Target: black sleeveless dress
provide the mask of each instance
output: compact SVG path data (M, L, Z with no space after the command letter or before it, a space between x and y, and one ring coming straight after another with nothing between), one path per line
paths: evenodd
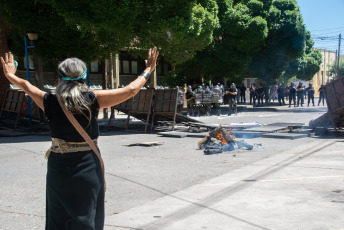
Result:
M104 225L104 185L100 162L94 151L83 151L63 154L51 152L48 160L47 173L46 198L46 230L102 230ZM51 137L62 139L69 142L85 142L69 121L60 106L55 95L48 93L44 94L44 109L49 122ZM76 119L86 131L92 139L98 138L99 134L97 119L99 111L99 105L93 92L82 94L90 103L92 118L90 125L87 119L82 115L75 115Z

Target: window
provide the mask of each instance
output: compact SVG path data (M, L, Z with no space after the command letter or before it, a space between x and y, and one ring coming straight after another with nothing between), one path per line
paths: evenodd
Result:
M99 66L98 61L93 61L95 62L91 62L90 67L90 72L97 73L99 72Z
M129 74L130 73L129 62L130 61L124 60L123 63L123 73L125 74Z
M132 74L138 74L138 65L137 61L133 61L131 62L132 72L131 70Z

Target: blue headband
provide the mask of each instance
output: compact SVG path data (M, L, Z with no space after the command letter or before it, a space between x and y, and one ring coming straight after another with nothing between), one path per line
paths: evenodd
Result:
M86 79L87 75L87 68L84 73L82 73L79 77L75 78L71 78L64 75L63 73L59 72L59 74L63 80L67 80L72 81L82 80Z

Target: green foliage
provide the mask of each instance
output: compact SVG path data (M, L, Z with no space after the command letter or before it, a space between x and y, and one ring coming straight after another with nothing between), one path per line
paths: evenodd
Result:
M340 77L344 76L344 60L342 59L340 59L339 64L339 72L338 76ZM336 71L337 69L335 61L333 64L329 66L329 72L332 76L332 74L335 75L336 75Z
M287 70L289 63L294 61L303 55L305 51L306 30L305 29L300 11L295 0L276 0L271 2L271 6L267 20L269 28L269 34L262 49L253 56L253 59L249 69L249 74L253 77L257 77L268 84L275 83L278 78L282 77L283 73Z
M198 79L202 77L205 79L220 80L226 78L234 82L238 82L247 77L255 77L268 84L275 83L278 78L282 77L286 73L292 75L298 73L305 77L316 70L319 59L313 54L311 49L314 43L310 38L310 33L306 31L303 22L296 0L218 0L219 12L220 28L214 31L214 40L207 48L197 52L196 56L190 61L181 65L177 65L174 77L183 76L187 73L190 74L190 78ZM186 70L187 68L198 69L190 73Z
M184 1L180 0L162 0L160 1L155 1L151 8L156 9L161 9L147 13L145 12L141 15L144 20L137 24L135 29L137 37L135 47L139 47L146 48L154 45L160 48L161 54L169 58L172 63L177 64L193 57L196 51L201 49L210 44L213 39L213 30L218 27L218 7L215 0Z
M185 76L185 73L188 73L189 79L200 79L201 77L205 80L221 80L225 78L230 78L234 81L240 81L244 73L245 67L251 62L251 56L261 48L268 33L267 23L260 15L258 9L262 9L262 3L256 0L249 1L249 6L241 3L235 4L231 1L222 0L218 0L220 27L214 31L214 38L213 43L201 51L197 52L196 56L191 60L181 65L177 65L175 77L179 76ZM188 72L187 68L193 70Z
M24 33L33 31L38 33L38 39L35 43L35 49L30 49L30 51L34 51L37 55L41 56L43 60L56 62L70 56L77 56L87 61L94 60L104 53L104 49L101 49L100 44L96 41L96 37L92 34L85 34L77 28L65 23L64 18L57 14L56 10L51 7L50 5L31 0L24 1L16 0L2 2L2 8L0 8L0 15L2 19L11 25L12 31L10 38L10 49L14 50L19 55L24 55Z
M314 42L311 38L310 32L306 30L306 46L304 54L299 58L294 61L290 62L289 61L289 65L284 74L283 77L287 79L293 77L307 81L312 79L316 73L320 70L320 65L322 61L322 56L319 50L312 50L312 49Z
M215 0L194 0L185 2L181 0L156 0L152 1L136 0L100 0L96 1L90 0L28 0L24 1L16 0L7 1L1 0L0 16L19 34L24 34L24 30L37 31L41 37L37 42L35 51L42 57L61 59L65 56L77 56L87 61L99 59L120 49L132 47L136 49L138 54L146 58L146 51L140 52L155 45L160 49L161 53L177 64L192 57L196 51L203 48L211 43L214 29L218 27L218 7Z

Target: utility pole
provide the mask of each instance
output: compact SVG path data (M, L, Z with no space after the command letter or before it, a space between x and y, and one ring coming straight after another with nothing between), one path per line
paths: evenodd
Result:
M341 39L341 34L339 34L338 49L337 61L336 70L336 77L339 78L339 68L340 54Z

